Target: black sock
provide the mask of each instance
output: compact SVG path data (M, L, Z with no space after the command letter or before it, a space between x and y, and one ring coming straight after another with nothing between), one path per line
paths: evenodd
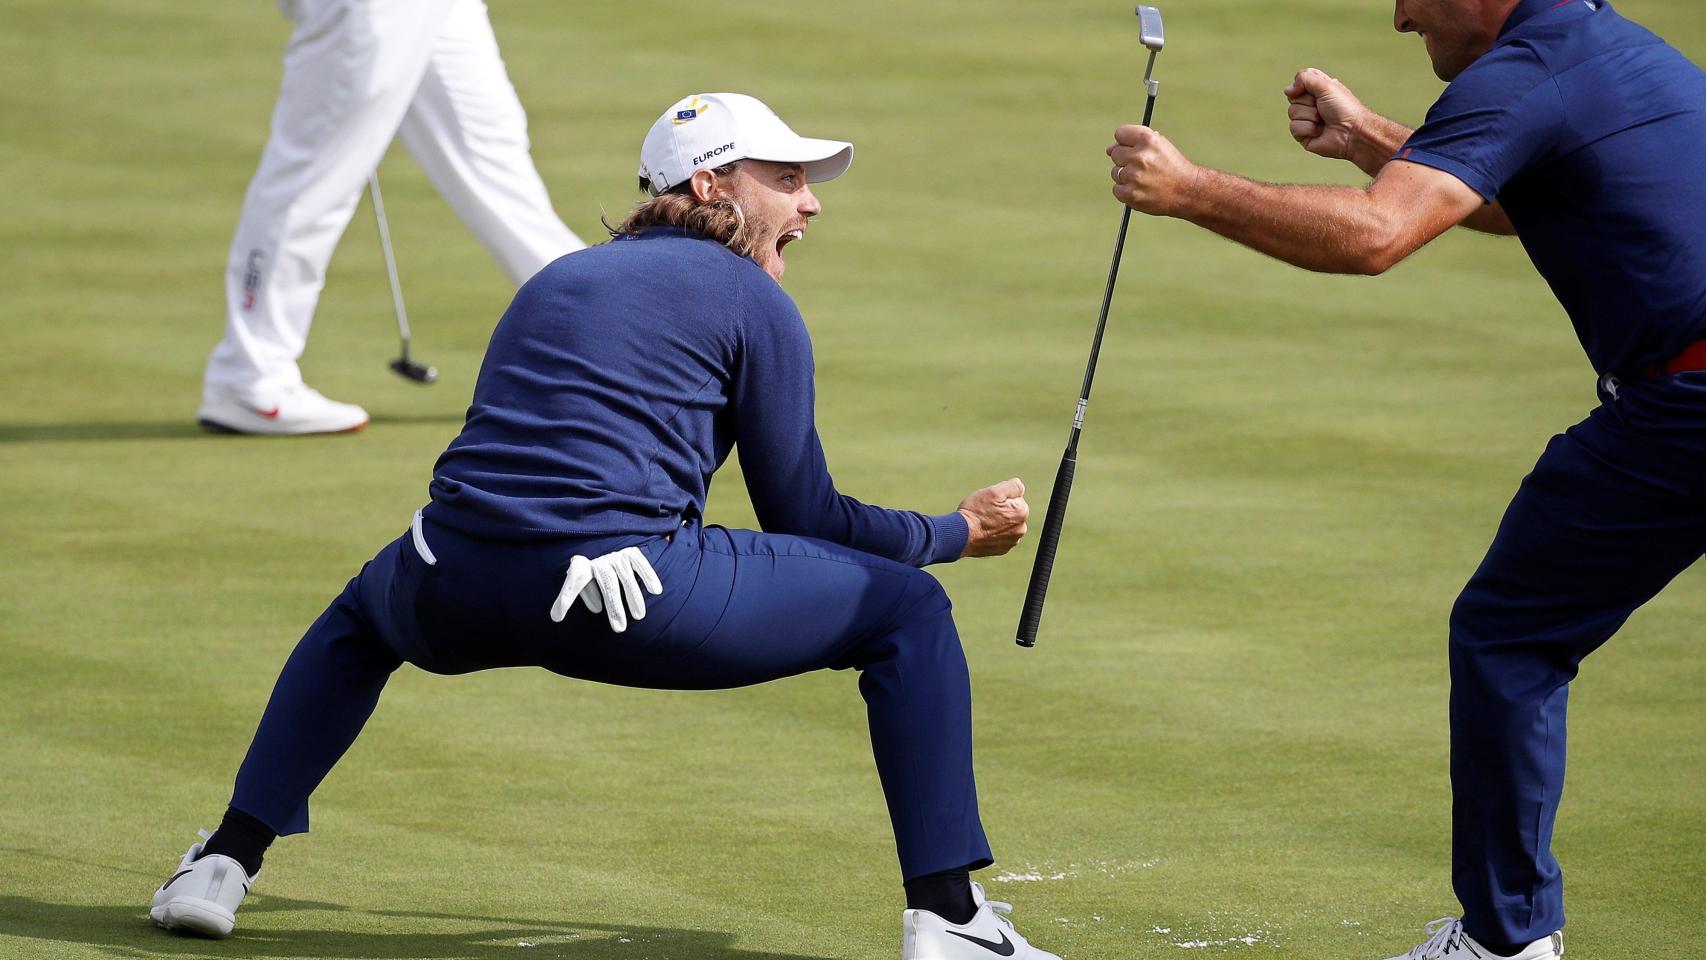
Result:
M907 908L927 910L954 924L964 924L973 918L977 910L972 894L968 869L956 869L929 874L904 881Z
M1477 938L1476 943L1496 957L1513 957L1526 948L1528 944L1514 945L1483 941Z
M218 854L235 859L251 878L260 871L265 852L278 835L259 820L234 808L228 808L219 827L205 844L201 855Z

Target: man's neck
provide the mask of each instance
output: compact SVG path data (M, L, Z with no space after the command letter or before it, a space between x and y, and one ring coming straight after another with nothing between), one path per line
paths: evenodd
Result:
M1557 0L1490 0L1486 5L1486 13L1489 18L1490 37L1498 38L1512 25L1512 17L1516 15L1519 7L1528 6L1533 9L1524 11L1523 19L1527 19L1537 13L1556 5L1563 5Z

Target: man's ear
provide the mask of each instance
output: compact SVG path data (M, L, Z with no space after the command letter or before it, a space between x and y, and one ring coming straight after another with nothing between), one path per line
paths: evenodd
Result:
M713 171L706 169L701 169L694 172L689 181L690 190L695 200L701 203L709 202L718 192L717 176Z

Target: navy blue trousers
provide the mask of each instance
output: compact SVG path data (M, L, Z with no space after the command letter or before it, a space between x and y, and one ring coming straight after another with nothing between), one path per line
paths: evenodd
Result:
M978 814L973 771L969 676L947 596L929 573L827 542L689 523L671 537L511 543L474 539L428 522L422 528L436 564L428 565L407 533L381 550L309 629L283 669L236 781L232 805L285 835L308 829L308 797L360 733L391 673L406 662L435 673L454 674L499 667L537 666L570 677L625 686L668 689L719 689L750 685L820 669L856 669L867 710L872 746L896 841L903 878L993 862ZM573 554L593 556L627 545L638 545L663 581L664 593L647 601L647 617L617 635L578 602L560 625L547 616Z
M1634 611L1706 552L1706 374L1688 374L1620 385L1615 396L1602 385L1601 404L1588 418L1552 440L1509 506L1483 562L1457 601L1450 618L1451 766L1453 793L1453 880L1469 935L1488 942L1526 943L1552 933L1564 924L1562 875L1550 848L1565 773L1565 723L1568 689L1582 659L1606 641Z

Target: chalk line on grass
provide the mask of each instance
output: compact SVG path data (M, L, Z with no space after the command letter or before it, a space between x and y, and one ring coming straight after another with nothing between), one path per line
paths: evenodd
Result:
M1040 865L1026 863L1016 869L1003 872L990 878L992 883L1015 883L1061 881L1093 874L1109 877L1116 877L1135 870L1153 868L1163 861L1157 857L1139 861L1112 861L1100 859L1068 862L1065 866L1048 861Z

